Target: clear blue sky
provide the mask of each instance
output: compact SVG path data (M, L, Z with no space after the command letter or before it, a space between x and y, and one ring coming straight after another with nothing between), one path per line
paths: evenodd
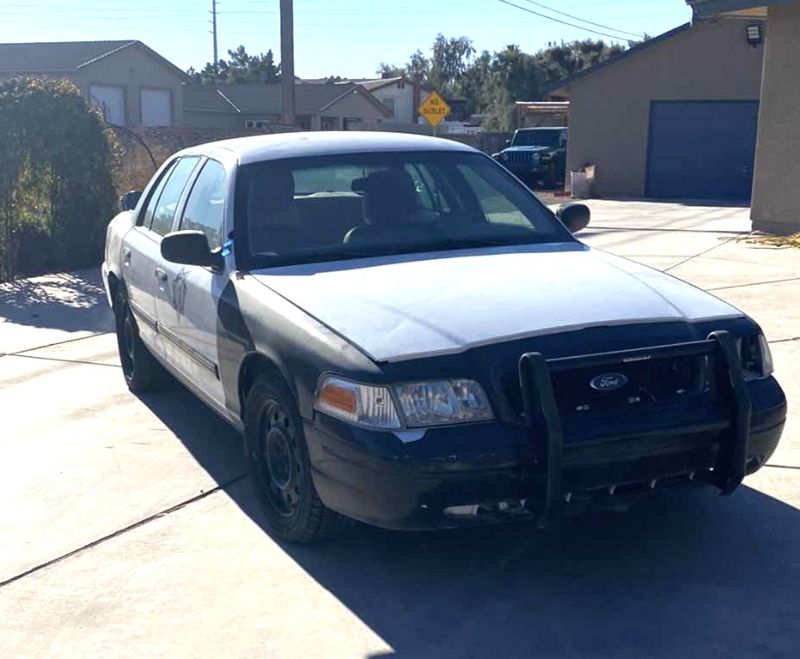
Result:
M371 76L382 61L402 65L416 48L428 51L437 33L471 37L478 50L498 50L511 43L518 44L525 52L533 52L553 41L600 36L551 21L492 0L295 0L296 74L305 78L326 75ZM0 5L0 42L124 39L140 39L180 67L201 66L213 57L209 20L212 0L1 0ZM537 0L542 4L616 30L656 35L689 20L691 14L683 0ZM279 51L278 0L218 0L220 54L243 43L249 52ZM579 22L542 8L530 0L508 0L519 6L573 23ZM586 25L589 30L612 32L604 28Z

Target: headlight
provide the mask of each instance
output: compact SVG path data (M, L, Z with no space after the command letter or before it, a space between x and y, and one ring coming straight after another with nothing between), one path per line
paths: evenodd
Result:
M315 409L356 425L385 430L399 429L404 426L413 428L491 420L494 416L487 396L480 384L471 380L455 380L409 383L391 387L361 384L328 374L321 379L315 401ZM395 404L396 398L403 416L403 424Z
M500 154L500 158L504 161L508 160L509 157L508 154L503 152L503 153Z
M489 420L493 418L492 410L483 388L476 382L469 380L451 380L447 381L421 382L399 385L394 388L407 425L411 427L419 427Z
M401 427L397 411L388 388L381 386L364 385L333 376L325 376L320 382L315 402L315 408L330 415L355 424L380 429L397 429Z
M763 334L746 336L739 340L742 368L746 379L751 380L770 376L774 371L771 352L767 340Z

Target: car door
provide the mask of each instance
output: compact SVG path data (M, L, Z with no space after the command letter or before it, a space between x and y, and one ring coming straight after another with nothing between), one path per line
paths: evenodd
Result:
M153 272L160 258L158 242L152 238L150 228L154 212L162 192L177 161L172 161L160 172L156 181L150 186L134 227L123 239L121 249L123 275L130 306L137 321L140 336L147 345L156 352L160 352L157 339L156 305L155 301L157 286Z
M164 355L163 347L158 334L157 300L159 288L164 283L159 279L161 262L160 249L161 237L171 230L178 201L188 180L200 159L196 157L176 159L164 169L155 185L151 189L135 226L123 239L122 252L124 277L131 307L137 320L140 336L153 351L160 355Z
M159 329L169 360L201 395L224 410L224 394L219 375L218 363L217 324L219 299L229 280L229 268L227 264L221 269L164 262L161 266L166 274L166 284L159 292L157 303ZM206 235L211 249L220 252L225 249L227 238L226 224L227 192L230 181L225 165L213 159L206 159L192 183L181 214L179 230L200 230Z

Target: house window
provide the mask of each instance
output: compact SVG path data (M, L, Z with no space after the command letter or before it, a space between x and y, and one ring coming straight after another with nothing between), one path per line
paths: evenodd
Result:
M344 118L343 121L343 130L361 130L363 127L363 120L360 118Z
M89 89L90 103L94 106L99 109L106 123L115 125L126 126L125 115L125 109L124 90L122 87L109 85L90 85Z
M172 111L171 94L169 90L149 89L141 89L141 122L142 126L172 126Z
M266 119L260 120L245 120L245 128L250 129L268 129L270 126L270 121Z
M339 126L339 120L337 117L325 116L321 116L321 130L338 130Z
M386 97L381 100L382 104L388 109L392 117L395 117L395 98L391 97Z

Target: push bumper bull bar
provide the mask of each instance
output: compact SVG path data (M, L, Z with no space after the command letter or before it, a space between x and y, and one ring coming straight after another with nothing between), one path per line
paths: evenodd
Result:
M611 365L640 360L671 357L710 356L728 378L720 378L719 386L728 390L731 411L728 429L722 434L712 482L726 495L732 493L745 477L752 412L752 404L734 338L728 331L714 331L705 340L624 351L609 352L562 358L546 359L541 353L532 352L522 355L519 362L519 372L525 423L532 440L543 446L543 460L546 479L544 505L538 517L538 526L545 527L560 510L564 499L562 488L564 465L564 431L552 384L551 373L568 369Z

